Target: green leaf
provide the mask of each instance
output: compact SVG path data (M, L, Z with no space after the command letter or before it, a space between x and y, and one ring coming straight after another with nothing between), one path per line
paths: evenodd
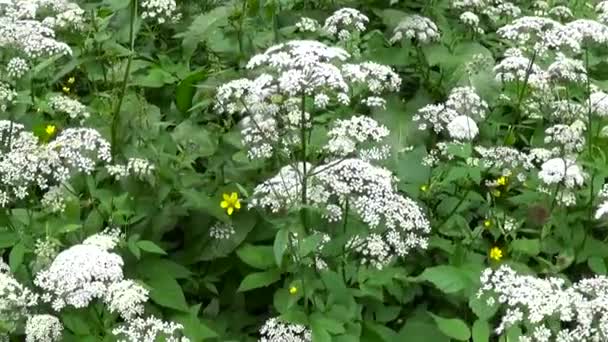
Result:
M472 336L473 342L488 342L490 338L490 328L488 322L481 320L476 320L473 325L472 330Z
M284 254L287 249L289 240L289 229L280 229L276 235L273 246L273 251L276 264L281 267L283 259Z
M181 287L177 281L169 276L165 275L162 271L156 274L155 277L147 281L147 285L151 287L150 294L150 298L156 303L164 307L186 312L189 308L187 304Z
M201 305L199 304L189 308L187 312L181 313L174 315L171 320L175 322L180 323L183 327L184 335L192 341L204 341L208 339L218 337L218 334L201 321L199 317L199 313Z
M0 248L6 248L14 246L19 240L19 236L15 233L7 231L3 231L5 232L0 232Z
M317 325L327 331L334 334L340 334L345 332L344 324L334 319L325 316L318 312L316 312L311 315L310 319L311 325Z
M431 315L440 331L450 338L461 341L467 341L471 337L471 333L469 328L465 322L459 319L451 318L445 318L432 314Z
M601 275L605 275L607 274L607 270L605 262L603 258L597 257L590 257L587 261L587 263L590 269L595 273Z
M11 250L10 254L9 255L9 263L11 271L14 273L18 270L19 267L23 262L26 250L24 245L23 242L20 242L14 246Z
M141 240L137 242L137 245L140 249L150 253L164 255L168 254L164 251L164 250L153 242L148 240Z
M456 267L448 265L439 265L441 266L432 267L425 269L423 273L418 278L432 283L440 290L446 293L454 293L462 290L471 284L466 275L466 274Z
M217 7L210 11L199 15L193 21L188 30L175 36L177 38L183 38L182 46L184 50L184 55L187 57L192 56L199 42L207 41L212 35L217 29L220 26L227 23L228 17L232 10L227 6L223 6L221 7Z
M512 251L519 252L523 254L531 256L537 256L540 252L540 239L518 239L513 241L510 245Z
M206 73L202 71L196 71L190 75L180 82L176 89L176 93L175 97L176 107L183 113L187 113L191 109L193 102L193 98L196 91L195 84L203 80L207 77Z
M217 137L214 137L204 126L194 125L191 121L187 120L179 124L172 133L172 136L175 142L179 144L186 154L190 154L190 157L207 157L213 155L217 149Z
M273 248L269 246L257 246L246 244L237 250L236 252L238 256L242 261L251 266L258 269L265 270L269 269L275 266L275 260L273 250Z
M254 289L267 286L276 282L280 279L280 270L273 270L248 274L242 281L237 290L237 292L245 292Z

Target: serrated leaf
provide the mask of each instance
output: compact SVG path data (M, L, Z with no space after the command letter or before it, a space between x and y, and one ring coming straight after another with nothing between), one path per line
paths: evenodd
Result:
M441 266L432 267L425 269L421 275L418 278L432 283L440 290L446 293L454 293L462 290L471 284L470 283L466 275L461 270L456 267L448 265L439 265Z

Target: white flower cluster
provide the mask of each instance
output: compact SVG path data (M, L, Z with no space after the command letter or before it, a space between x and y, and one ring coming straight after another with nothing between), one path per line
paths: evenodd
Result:
M521 181L525 180L527 176L526 172L534 168L529 155L514 148L503 146L488 147L476 146L475 150L480 156L479 160L471 163L487 168L496 169L503 176L508 177L515 174L517 179Z
M20 79L28 72L30 68L28 62L24 59L20 57L14 57L9 60L6 66L6 72L9 77L13 79Z
M582 186L586 177L586 175L582 169L578 166L574 160L567 158L561 158L553 158L546 161L542 164L541 169L538 174L540 180L547 185L562 184L568 189Z
M141 15L142 19L152 21L159 24L163 24L167 22L178 22L181 18L181 14L177 12L177 5L175 0L143 0L140 2L141 10L142 8Z
M372 235L356 237L358 242L350 245L359 247L356 251L364 256L363 261L380 269L396 256L405 256L414 248L426 248L427 242L426 236L430 231L430 225L418 204L400 194L394 189L393 182L394 178L389 170L373 165L361 159L342 159L311 169L307 178L308 198L309 204L333 214L329 221L335 221L343 219L341 210L336 210L348 202L350 208L370 229ZM302 164L299 169L289 166L285 167L274 177L255 187L250 206L267 208L274 212L291 209L300 204L301 178ZM382 255L371 252L380 243L378 239L381 234L382 248L388 252Z
M341 8L333 13L331 16L326 19L323 28L329 35L342 41L348 40L351 36L353 32L362 32L364 31L369 20L369 18L357 10L350 8Z
M155 168L148 160L140 158L129 158L126 164L107 165L106 168L111 176L118 180L126 178L130 176L136 177L138 179L142 180L150 176L154 172Z
M608 184L604 184L602 187L601 191L599 192L598 197L601 201L595 213L595 218L598 219L602 218L602 217L608 213Z
M90 114L86 106L85 106L77 100L76 100L64 95L53 95L49 100L49 105L53 111L67 114L71 119L76 120L83 120L89 118Z
M122 265L124 260L118 255L108 251L99 246L90 244L80 244L73 246L59 254L48 268L38 273L35 279L35 284L49 294L42 299L52 304L54 310L60 311L67 306L78 308L87 307L94 299L104 299L109 292L108 288L111 284L119 282L123 279Z
M598 14L598 18L596 19L602 23L607 24L608 22L608 1L601 1L596 5L595 10Z
M459 18L461 22L471 29L474 32L481 35L484 34L484 30L480 26L480 20L478 16L474 13L469 11L466 11L461 14Z
M452 120L447 126L447 130L451 138L456 140L467 141L471 141L478 135L479 131L477 125L473 119L468 116L464 115L459 115Z
M589 101L591 106L591 111L596 115L600 117L608 117L608 94L600 90L596 90L591 93L589 97Z
M497 304L505 306L506 310L496 331L499 333L512 326L516 325L527 328L520 340L525 342L548 341L565 342L602 341L608 339L608 279L604 276L596 276L592 278L584 279L570 286L567 285L564 279L552 277L544 279L529 275L520 275L508 266L504 265L495 270L487 269L481 275L481 287L477 296L485 297L488 305L492 306ZM563 323L554 325L548 323L554 319Z
M180 336L183 325L172 322L166 322L154 317L149 317L145 318L137 318L127 321L124 325L113 330L112 333L117 336L118 342L155 342L162 337L164 342L189 342L189 339Z
M495 23L501 19L519 17L521 14L521 9L512 2L505 0L451 0L451 7L464 12L470 12L479 17L483 15L491 21Z
M278 318L269 318L260 329L260 336L259 342L312 342L312 333L305 326L297 324L292 324L283 322Z
M477 135L479 131L475 120L480 121L485 119L488 109L487 103L476 93L474 88L470 87L458 87L453 89L445 102L440 104L431 104L423 107L413 116L413 121L418 123L418 129L426 130L429 124L434 132L439 134L447 131L450 137L457 140L473 140Z
M0 155L0 179L4 185L0 193L0 205L4 206L8 203L18 199L24 199L35 186L43 190L48 190L50 186L60 184L69 179L72 173L79 172L90 174L99 162L107 163L110 159L110 145L96 130L85 128L70 128L63 131L53 140L47 144L41 144L36 136L32 133L24 130L22 125L9 121L0 121L0 141L11 143L6 147L6 152Z
M568 154L576 153L582 151L585 145L585 138L584 133L586 130L586 124L580 120L576 120L571 125L561 124L557 124L550 127L545 130L545 138L544 140L545 144L553 144L557 145L556 150Z
M511 48L505 53L505 57L494 67L495 77L497 81L506 83L513 82L518 82L522 84L525 82L534 88L541 89L546 86L546 74L534 61L524 56L522 51L516 48Z
M120 239L120 231L116 229L108 229L103 232L90 236L81 244L74 245L58 254L48 268L38 272L33 283L44 292L40 299L46 303L50 303L54 311L61 312L65 307L84 308L96 300L102 302L110 312L119 314L125 322L123 326L117 328L112 332L123 341L135 342L148 341L153 342L162 335L168 341L185 342L189 339L174 337L180 334L181 325L165 322L151 316L143 318L145 304L148 300L148 290L134 281L125 279L122 271L123 261L121 257L110 250L116 247ZM37 342L59 341L63 329L60 322L52 315L36 315L28 318L26 326L27 341ZM12 279L4 273L0 273L0 298L4 299L2 294L7 293L7 300L0 301L0 317L2 317L3 304L11 307L14 315L26 315L24 308L37 304L37 297L14 281L7 284L7 291L2 291L3 278Z
M312 114L304 110L309 102L312 106L312 110L322 110L331 105L348 105L351 101L351 93L362 98L361 103L371 106L384 106L385 102L380 96L383 92L399 90L401 82L399 76L388 67L376 63L366 62L359 64L342 63L351 57L345 50L315 41L300 41L296 40L271 47L261 54L254 56L247 64L247 68L259 70L261 74L253 79L242 79L231 81L219 87L216 98L215 109L222 113L248 115L240 122L243 145L247 147L249 157L265 159L281 151L289 153L293 145L299 144L301 127L309 128Z
M371 118L363 116L354 116L349 119L345 120L338 119L331 130L327 133L329 140L325 148L331 156L342 157L356 155L365 160L381 160L388 158L389 149L388 144L379 148L375 146L371 148L367 146L371 143L375 145L381 143L390 133L388 129Z
M236 233L234 227L231 223L227 223L218 221L212 225L209 229L209 236L216 240L228 240Z
M24 54L27 58L32 59L57 55L66 55L71 54L71 50L68 45L55 39L54 23L51 16L47 20L42 22L35 20L36 13L43 1L30 1L8 0L0 4L0 38L0 47L7 49L12 49L20 54ZM76 17L82 19L82 15Z
M431 19L415 14L406 16L394 29L393 35L390 40L392 44L405 39L414 40L421 44L426 44L440 40L440 33L438 27Z
M28 317L25 328L26 342L57 342L61 340L63 331L63 327L59 319L54 316L46 314L39 314Z
M17 96L17 92L12 89L8 84L1 82L0 83L0 110L5 111L6 111L8 107L14 103Z
M18 282L9 272L9 267L0 260L0 321L10 324L14 324L28 314L31 308L35 307L38 303L38 296Z
M587 83L587 73L583 61L569 58L560 52L553 63L547 68L548 79L556 83L566 83L570 82L574 83L583 84Z
M301 17L299 21L295 25L299 32L316 32L320 27L320 25L318 21L314 19L306 17Z
M565 22L571 20L574 16L574 15L572 11L569 7L561 5L560 5L552 7L548 12L548 15L562 22Z
M66 195L60 186L51 186L48 190L43 196L41 200L41 205L51 213L63 213L66 208Z

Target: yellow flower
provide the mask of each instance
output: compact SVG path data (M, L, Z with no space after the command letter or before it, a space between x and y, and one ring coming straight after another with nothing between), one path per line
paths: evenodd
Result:
M495 246L496 247L491 248L489 252L489 255L490 259L497 261L500 261L503 257L503 253L501 249L499 247Z
M508 180L507 177L503 176L502 176L497 179L497 184L501 186L505 186L506 185Z
M48 125L45 127L45 131L49 136L53 135L56 131L56 126L52 125Z
M488 219L486 220L485 220L483 224L485 226L483 227L490 228L492 225L492 221Z
M289 293L292 295L293 295L297 294L298 290L297 287L293 286L292 285L289 289Z
M66 86L63 86L62 90L64 91L62 92L68 93L70 92L70 88Z
M495 197L500 197L501 195L501 191L496 189L492 191L491 194Z
M426 185L421 185L420 187L420 191L425 192L429 191L428 190L428 186Z
M68 84L74 84L75 82L75 78L73 77L71 77L67 80Z
M237 210L241 208L240 199L239 201L238 195L236 192L232 192L230 195L226 193L223 194L223 201L221 201L220 206L225 209L226 209L228 215L232 215L235 209Z

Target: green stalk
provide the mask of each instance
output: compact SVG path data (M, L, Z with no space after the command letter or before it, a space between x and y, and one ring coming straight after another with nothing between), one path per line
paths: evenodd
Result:
M306 163L307 155L307 136L306 125L305 98L305 94L302 94L301 111L301 128L300 132L301 144L301 151L302 173L302 182L301 203L302 201L301 217L303 226L306 232L308 232L308 222L306 209L307 201L307 167Z
M128 58L124 76L120 90L118 101L113 114L111 128L111 141L112 159L118 154L118 132L120 125L120 114L122 105L125 97L129 79L132 62L135 51L135 39L134 28L137 15L138 0L132 0L131 3L129 30L130 52Z

